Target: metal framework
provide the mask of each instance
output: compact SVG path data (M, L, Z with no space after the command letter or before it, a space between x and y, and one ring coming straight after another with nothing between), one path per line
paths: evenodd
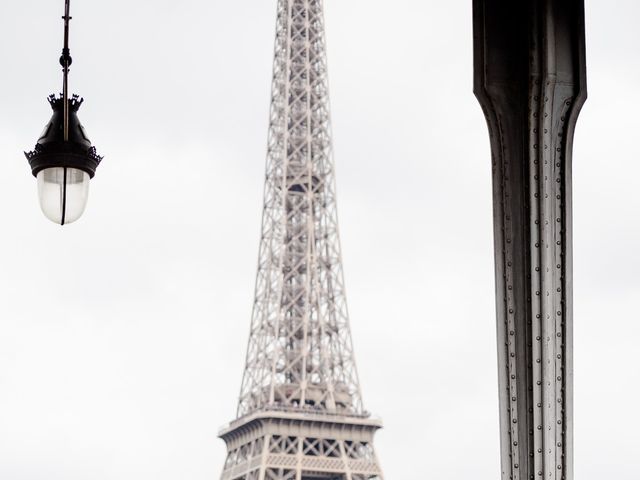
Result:
M262 230L255 296L248 349L236 421L220 433L229 450L222 480L383 480L373 447L373 435L382 426L364 411L352 344L343 278L336 204L323 12L322 0L278 0L275 54Z
M571 156L574 130L580 110L586 98L586 81L583 0L474 0L475 90L489 124L493 162L497 304L502 466L502 480L573 480L573 372Z

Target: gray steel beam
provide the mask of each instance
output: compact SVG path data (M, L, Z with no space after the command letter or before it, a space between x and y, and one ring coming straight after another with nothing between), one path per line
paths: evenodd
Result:
M502 467L502 480L573 480L572 212L572 172L571 163L573 135L579 112L586 98L586 81L583 0L474 0L475 92L487 119L492 149L496 276Z

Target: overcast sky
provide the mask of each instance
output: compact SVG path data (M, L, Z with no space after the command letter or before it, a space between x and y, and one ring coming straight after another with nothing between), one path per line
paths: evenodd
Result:
M276 1L122 0L72 2L72 90L86 97L79 116L104 159L92 184L87 212L79 222L62 228L46 220L39 210L35 181L21 152L32 148L51 112L46 95L59 90L63 0L4 1L0 21L1 85L4 99L0 108L0 207L4 223L0 237L0 480L212 480L220 476L226 449L216 432L234 417L247 342L258 249L267 131ZM498 422L490 156L486 123L472 92L471 2L423 0L325 0L341 233L351 321L366 407L386 422L375 443L387 479L499 479ZM589 99L578 122L574 154L575 255L576 477L582 480L637 480L640 467L639 359L640 235L640 117L640 4L635 0L587 0Z

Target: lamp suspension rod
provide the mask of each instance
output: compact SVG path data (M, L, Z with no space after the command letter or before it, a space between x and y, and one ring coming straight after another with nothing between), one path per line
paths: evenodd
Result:
M68 90L68 80L69 68L72 62L69 47L69 26L71 18L69 14L70 12L70 0L65 0L65 14L63 18L64 22L64 45L60 62L63 68L63 124L64 140L65 142L69 140L69 108L68 101L69 97Z

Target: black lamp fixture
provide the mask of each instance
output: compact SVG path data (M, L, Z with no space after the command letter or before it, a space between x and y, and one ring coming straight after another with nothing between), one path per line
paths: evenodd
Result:
M48 100L53 110L53 115L37 142L34 150L25 154L38 183L38 191L41 209L47 218L56 223L63 225L76 221L84 211L88 197L89 183L102 159L96 152L78 118L77 112L84 100L76 95L69 97L68 90L68 80L69 68L72 62L69 47L70 0L65 0L64 31L64 46L60 60L63 70L63 92L60 96L50 95Z

